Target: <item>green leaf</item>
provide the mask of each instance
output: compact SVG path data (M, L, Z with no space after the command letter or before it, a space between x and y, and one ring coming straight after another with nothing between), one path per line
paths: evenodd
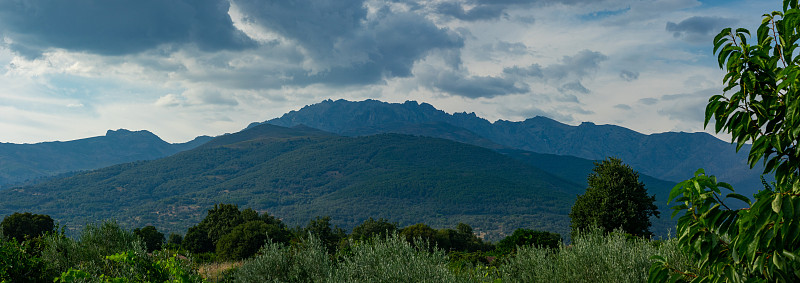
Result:
M750 35L750 33L748 29L742 28L737 28L736 31L736 33L743 33L749 35Z
M794 213L794 209L792 199L795 198L790 196L783 199L782 203L782 207L783 217L786 219L792 219L795 217Z
M740 194L736 193L730 193L726 195L726 198L732 198L740 200L746 203L746 204L751 205L751 203L750 199Z
M775 213L779 213L781 211L782 201L782 194L778 193L777 193L772 202L772 209Z
M668 204L679 195L683 194L684 190L684 186L688 183L685 181L679 183L671 189L667 202L667 204Z

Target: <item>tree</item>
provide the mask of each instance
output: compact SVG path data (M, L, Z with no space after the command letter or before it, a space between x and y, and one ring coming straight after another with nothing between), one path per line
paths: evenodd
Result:
M247 258L252 256L266 243L268 239L272 238L273 242L285 243L289 241L288 231L286 232L276 225L271 225L257 220L253 220L237 226L229 233L223 236L216 245L216 251L217 255L220 259L231 260L235 260Z
M404 237L408 242L413 244L418 247L423 246L434 247L432 246L437 245L436 238L437 234L437 230L432 228L428 225L421 223L411 225L404 228L400 230L400 235Z
M201 227L195 226L189 228L182 242L182 246L187 250L193 253L204 253L213 251L215 247L215 243L208 236L208 232Z
M397 228L397 223L391 223L387 220L382 218L375 220L370 217L361 224L355 227L354 227L353 231L350 236L351 238L360 240L364 240L372 238L376 236L380 236L381 238L385 238L390 235L396 232Z
M697 171L694 178L679 183L671 192L669 198L677 203L674 215L683 214L678 221L677 233L680 249L694 258L703 275L677 269L662 257L654 256L655 261L650 270L650 281L739 282L800 282L800 177L800 78L800 57L797 50L800 33L800 7L797 0L783 0L783 10L763 15L762 25L758 28L756 42L747 43L751 33L745 29L723 29L714 39L714 51L718 56L719 67L727 70L723 80L723 94L712 96L706 108L705 119L706 127L713 117L716 132L727 132L740 150L745 143L752 142L747 161L752 166L763 160L765 174L774 173L776 182L771 185L764 182L764 188L754 196L754 201L735 193L730 185L705 174L702 169ZM725 201L741 200L749 207L733 210ZM723 196L723 190L732 191Z
M194 253L202 253L216 251L221 253L219 257L229 259L237 259L250 256L269 238L276 242L288 242L291 236L285 225L278 219L265 213L260 216L255 210L248 208L242 211L235 204L216 204L213 209L208 210L207 216L199 223L188 230L182 241L182 246L187 250ZM252 251L246 250L253 246L257 246ZM257 233L257 231L264 231L268 234ZM228 235L234 233L236 235Z
M607 233L619 228L630 234L646 237L653 236L649 230L651 216L659 216L654 196L648 195L643 183L638 180L638 174L630 166L623 164L619 158L608 158L600 163L596 162L592 172L588 177L588 187L584 195L578 195L569 215L571 219L571 225L573 236L579 231L586 230L595 224Z
M330 253L334 252L340 241L346 237L344 230L338 227L331 228L330 217L326 216L324 217L318 217L314 220L310 220L307 226L303 230L303 235L311 235L322 241L323 245L327 248Z
M215 204L214 208L209 210L207 216L197 225L204 228L208 233L208 237L214 244L223 236L231 231L235 227L245 222L244 221L242 214L237 205L233 204Z
M49 215L33 214L29 212L23 213L15 213L4 218L0 225L5 236L9 238L15 238L20 241L27 239L39 237L45 233L54 231L54 221Z
M179 234L174 233L170 233L167 240L167 245L171 246L174 248L180 247L181 246L183 241L183 237Z
M162 244L164 243L164 234L160 232L153 226L148 226L141 228L137 228L132 231L137 236L141 238L145 245L147 252L152 252L161 249Z
M517 247L526 246L534 246L554 249L558 248L561 242L561 238L560 234L547 232L524 229L516 229L512 234L499 241L495 249L502 254L508 254L516 251Z

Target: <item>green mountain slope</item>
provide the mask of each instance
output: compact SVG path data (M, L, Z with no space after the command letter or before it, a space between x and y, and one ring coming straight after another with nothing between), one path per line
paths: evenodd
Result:
M0 216L23 210L48 214L69 229L75 229L88 222L111 218L131 227L154 225L166 231L184 232L186 228L198 222L215 202L233 203L271 213L292 225L300 225L317 216L330 215L336 225L349 229L370 217L383 217L406 225L422 222L441 227L464 221L491 238L521 227L567 233L569 220L567 216L575 195L583 192L584 187L550 174L526 163L488 149L441 139L394 134L354 137L339 137L307 128L286 128L269 125L262 125L215 139L198 148L160 159L117 165L35 185L0 191Z
M68 172L100 168L116 164L140 160L150 160L159 158L196 147L211 139L210 137L199 137L192 141L186 143L172 144L165 142L155 135L147 131L130 131L122 129L114 131L108 131L107 135L64 142L50 142L31 144L22 144L0 143L0 189L7 187L11 184L23 182L27 180L51 176Z
M540 153L574 156L590 160L601 160L609 156L618 157L640 172L660 179L678 182L690 178L698 168L704 168L707 173L715 175L721 180L732 184L741 194L750 195L762 188L760 179L761 167L751 170L746 162L749 145L745 145L739 153L734 152L735 146L705 133L666 133L646 135L619 126L584 123L577 126L567 125L545 117L535 117L519 122L502 121L490 122L471 113L457 113L449 114L435 108L429 104L410 101L403 103L389 103L373 100L354 102L343 100L327 100L264 122L276 125L289 126L301 124L343 135L364 135L391 132L440 137L473 144L479 141L483 143L478 145L494 148L486 145L486 141L504 147ZM445 136L426 127L414 130L417 125L430 123L446 124L469 131L473 136Z

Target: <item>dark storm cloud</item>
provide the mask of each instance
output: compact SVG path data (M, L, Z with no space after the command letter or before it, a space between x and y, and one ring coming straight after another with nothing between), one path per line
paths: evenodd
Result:
M367 11L362 1L343 0L269 1L241 0L235 2L251 21L299 44L320 67L321 71L299 75L290 81L295 84L327 83L334 84L361 84L378 82L384 78L411 76L411 70L415 62L434 50L457 50L464 46L464 40L459 35L447 29L438 27L422 15L411 13L392 13L384 9L373 19L367 19Z
M672 32L675 38L683 37L691 41L695 41L710 40L711 35L726 27L735 24L738 20L729 18L715 17L695 16L686 19L678 23L671 22L667 22L665 31Z
M234 2L250 19L262 26L285 37L296 41L306 49L315 54L327 54L333 49L336 42L343 38L353 37L362 27L361 21L365 19L368 13L361 0L307 0L293 1L271 0L266 1L260 0L238 0Z
M33 0L17 1L4 0L0 2L0 31L13 42L9 47L18 52L29 57L35 57L50 48L59 48L108 55L118 55L140 52L167 43L191 43L203 50L212 51L228 49L239 49L254 46L254 42L234 27L228 14L229 2L224 0L178 0L172 1L150 0L124 1L90 0L61 1Z
M388 72L390 76L407 77L411 75L411 69L414 62L421 58L430 51L436 49L455 49L463 47L464 41L460 36L445 29L441 29L431 22L420 15L408 13L386 15L383 19L366 29L358 42L366 42L367 51L369 55L369 63L373 62L381 67L384 72Z

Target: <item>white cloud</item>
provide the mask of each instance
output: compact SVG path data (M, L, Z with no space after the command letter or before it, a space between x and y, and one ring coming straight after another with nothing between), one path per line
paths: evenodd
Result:
M162 2L130 1L120 4L143 9L135 13L152 22L125 22L123 18L87 16L85 24L63 30L66 36L58 36L43 22L17 16L0 19L0 31L4 40L0 52L0 133L0 141L29 142L40 140L70 139L103 134L108 128L148 129L171 141L184 141L198 135L237 131L253 121L262 121L325 99L380 99L397 103L409 99L429 103L448 112L474 112L489 119L523 120L533 115L544 115L572 124L583 122L614 123L647 133L673 130L702 131L695 113L704 104L702 97L721 87L721 75L709 43L701 39L716 31L722 19L735 19L752 30L762 13L780 8L775 4L742 0L713 6L695 0L511 1L444 1L298 1L294 7L280 1L232 0L229 10L224 0ZM135 37L96 36L103 26L116 30L130 29ZM159 14L150 14L144 5L156 5L174 13L174 23ZM51 15L55 7L38 0L30 3ZM0 4L0 14L9 15L16 10ZM189 16L183 12L204 7L214 7ZM112 4L96 2L98 12ZM692 95L665 100L676 93ZM145 28L156 28L151 37Z

